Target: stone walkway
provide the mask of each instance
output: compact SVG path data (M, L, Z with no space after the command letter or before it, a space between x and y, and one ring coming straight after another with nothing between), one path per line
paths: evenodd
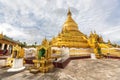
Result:
M97 60L85 59L80 59L78 60L73 60L63 69L55 69L52 71L48 73L39 73L35 74L29 73L29 71L27 69L18 73L8 73L5 71L9 68L1 68L0 71L0 76L1 80L120 80L120 60L114 59L101 59Z

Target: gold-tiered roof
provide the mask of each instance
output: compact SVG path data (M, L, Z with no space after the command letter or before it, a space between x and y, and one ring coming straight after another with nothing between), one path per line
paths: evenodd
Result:
M73 20L71 16L72 16L70 9L69 10L67 14L67 18L63 26L62 32L63 31L69 31L74 30L78 31L78 27L77 23Z
M3 35L3 33L1 33L0 36L0 43L11 44L22 44L18 41L16 41L11 38L7 37L9 36Z
M57 37L53 38L51 42L52 44L52 46L61 47L68 47L83 48L88 48L89 46L87 40L87 36L83 34L83 33L79 31L77 23L72 19L72 14L70 10L70 8L67 14L67 18L64 24L63 23L63 27L61 33L59 33Z

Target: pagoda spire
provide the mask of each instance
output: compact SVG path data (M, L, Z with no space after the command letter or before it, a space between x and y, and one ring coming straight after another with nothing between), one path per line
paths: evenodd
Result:
M90 34L93 34L92 30Z
M3 32L1 32L1 35L3 35Z
M67 15L69 16L73 15L72 14L70 10L70 8L68 8L68 12Z
M71 10L70 12L70 8L68 8L67 18L65 22L64 23L62 30L62 32L69 31L73 30L71 31L75 30L78 31L78 27L77 23L73 20L71 14L72 16Z
M94 34L96 34L96 31L94 29Z

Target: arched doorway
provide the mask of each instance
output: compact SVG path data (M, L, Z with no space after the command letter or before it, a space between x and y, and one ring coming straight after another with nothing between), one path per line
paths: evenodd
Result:
M38 55L38 59L41 59L41 57L45 57L45 52L47 51L43 48L42 47L39 51Z
M5 50L7 50L7 44L5 44L4 49Z

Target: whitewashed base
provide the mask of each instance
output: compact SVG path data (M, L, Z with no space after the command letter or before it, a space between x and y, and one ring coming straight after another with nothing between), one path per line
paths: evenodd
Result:
M20 71L25 69L25 67L20 67L22 68L16 68L18 69L12 68L8 69L7 72L15 72Z
M12 68L8 69L7 72L15 72L20 71L26 68L23 66L23 58L18 58L20 59L15 58L14 60L13 58L13 63Z
M97 59L94 53L91 54L91 59Z

